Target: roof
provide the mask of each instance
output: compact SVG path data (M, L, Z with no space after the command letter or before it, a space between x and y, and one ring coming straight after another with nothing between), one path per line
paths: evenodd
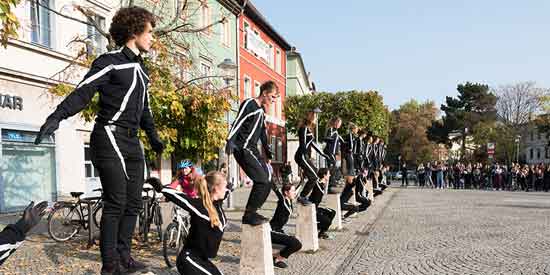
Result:
M261 13L252 3L251 1L247 0L236 0L241 6L245 5L244 8L244 14L249 18L257 25L286 51L289 51L291 48L291 46L275 29Z
M241 6L237 0L217 0L220 4L226 8L232 13L237 16L241 13L242 9Z

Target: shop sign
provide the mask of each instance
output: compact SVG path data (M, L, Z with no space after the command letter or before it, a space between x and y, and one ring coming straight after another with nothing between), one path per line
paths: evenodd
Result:
M6 94L0 94L0 108L4 109L4 108L8 109L17 110L23 111L23 100L22 98L18 96L14 96Z

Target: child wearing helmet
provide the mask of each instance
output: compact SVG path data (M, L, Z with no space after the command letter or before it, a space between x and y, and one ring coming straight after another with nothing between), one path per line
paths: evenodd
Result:
M197 190L193 184L192 177L195 172L195 169L192 162L188 160L184 160L177 164L177 171L175 180L168 187L178 190L180 190L188 196L193 198L197 197Z

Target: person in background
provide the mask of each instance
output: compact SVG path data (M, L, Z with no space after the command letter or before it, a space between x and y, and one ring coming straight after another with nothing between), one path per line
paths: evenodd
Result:
M401 167L402 181L402 182L401 186L404 187L408 186L407 166L407 165L405 161L403 161L403 163Z
M197 198L197 192L191 178L194 172L195 174L195 169L192 162L188 160L184 160L177 164L177 168L176 177L174 181L168 186L171 188L180 191L193 198Z
M14 224L9 225L0 232L0 266L14 253L17 248L21 246L26 237L26 235L32 228L38 224L45 213L48 205L46 201L43 201L35 205L33 201L26 207L21 218Z

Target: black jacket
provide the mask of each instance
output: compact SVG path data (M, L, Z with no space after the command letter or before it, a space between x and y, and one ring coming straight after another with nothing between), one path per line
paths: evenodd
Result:
M343 142L341 148L342 154L346 155L353 154L354 150L355 140L356 137L354 136L353 132L349 131L343 138Z
M170 201L187 211L191 215L190 230L184 248L189 249L193 251L202 257L211 258L216 257L227 222L225 214L222 207L223 200L214 201L213 203L218 213L219 219L221 223L219 227L212 227L210 221L207 209L204 206L200 198L192 198L183 193L167 187L162 189L163 195Z
M326 146L324 150L325 153L330 155L335 156L340 149L340 145L343 141L342 137L339 134L337 129L333 128L329 128L327 132L327 134L325 138Z
M25 238L25 233L24 235L23 230L19 224L9 224L0 234L0 265L2 265L8 257L14 253L17 248L21 245Z
M111 124L133 129L143 128L148 136L157 135L149 105L149 97L147 89L149 82L148 72L143 63L141 56L136 56L131 49L124 47L115 51L103 54L93 61L92 65L84 80L79 83L74 91L63 100L49 117L60 121L76 114L86 107L91 101L95 94L99 91L99 110L97 114L96 122L103 124Z
M328 155L321 151L319 147L315 142L313 132L312 134L308 127L302 127L298 129L299 146L297 150L295 156L300 156L304 155L309 157L311 153L311 147L312 147L321 155L325 158L327 159L332 158Z
M279 232L284 233L283 227L288 222L289 218L293 211L293 205L291 200L283 196L282 192L278 188L274 187L273 190L277 196L278 200L276 209L270 223L272 231L276 231Z
M227 147L231 150L241 150L246 148L257 152L257 144L258 140L261 140L265 153L269 159L273 159L273 154L268 143L265 122L265 116L263 108L259 106L254 98L250 98L243 101L240 106L237 117L233 123L227 139Z

